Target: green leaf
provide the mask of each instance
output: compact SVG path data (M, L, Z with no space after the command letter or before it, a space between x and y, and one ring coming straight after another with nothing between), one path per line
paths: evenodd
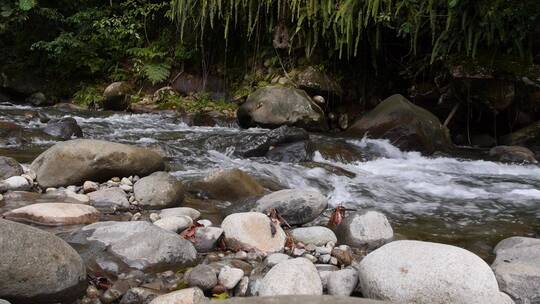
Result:
M35 7L37 3L36 4L36 0L19 0L19 8L24 11L28 11Z
M164 63L146 63L143 68L144 74L149 81L153 84L156 84L164 81L169 77L171 65Z
M459 1L460 0L449 0L448 4L449 8L453 8L456 7Z
M212 299L215 300L225 300L229 298L229 296L227 292L222 292L224 293L217 294L213 294L213 295Z

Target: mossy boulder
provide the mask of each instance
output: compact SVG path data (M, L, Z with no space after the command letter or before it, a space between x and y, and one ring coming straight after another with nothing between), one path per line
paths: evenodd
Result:
M436 151L449 151L452 147L452 143L449 135L449 131L439 120L435 115L424 109L415 105L401 95L397 94L389 97L380 103L376 108L364 115L351 126L346 132L346 136L353 137L364 137L388 139L393 144L404 150L410 150L419 151L430 154Z
M304 90L311 94L316 95L320 95L327 96L329 95L340 96L344 93L339 83L326 73L315 67L311 66L305 69L298 74L297 79L297 84L299 88Z
M323 110L311 100L305 91L292 88L277 86L269 86L258 90L249 95L245 103L238 109L237 114L239 125L244 128L255 127L276 128L284 125L301 127L313 131L323 131L328 129L328 127Z

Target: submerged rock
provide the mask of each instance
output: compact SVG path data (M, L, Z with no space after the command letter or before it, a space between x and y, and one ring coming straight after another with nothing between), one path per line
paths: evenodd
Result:
M100 213L94 207L81 204L59 203L38 203L16 209L6 213L3 215L6 219L42 225L53 226L83 224L90 224L98 221Z
M47 134L59 138L63 140L68 140L74 137L79 138L83 137L83 133L80 127L75 119L71 117L67 117L56 120L52 120L48 122L46 127L42 130Z
M375 299L384 299L397 302L425 304L439 304L452 303L459 304L512 303L511 299L499 290L495 276L487 264L479 257L468 251L455 246L419 241L394 241L380 248L367 255L360 263L358 268L361 291L364 296Z
M77 252L64 241L50 233L29 226L0 219L0 262L0 297L15 303L70 303L79 297L85 289L86 281L86 274L84 264Z
M133 175L144 176L164 168L163 158L157 153L151 150L132 146L99 140L77 139L56 144L37 157L31 164L31 168L37 175L37 182L42 188L78 185L88 180L103 181L115 176L128 176Z
M148 222L141 221L125 222L114 222L110 221L91 224L69 235L67 239L70 244L81 251L81 255L88 266L96 264L104 270L112 272L122 272L124 267L145 271L154 271L192 265L196 258L196 250L190 242L173 233L160 228Z
M237 112L238 121L241 127L246 128L259 126L260 127L276 128L283 125L295 126L304 128L315 131L323 131L328 129L324 113L320 107L314 103L308 95L304 91L285 87L274 86L259 89L250 95L244 104L241 105Z
M345 244L353 247L373 249L377 248L389 242L393 239L393 230L385 215L376 211L364 211L362 212L357 212L346 216L336 228L336 233L339 243Z
M258 134L244 135L240 138L238 140L235 145L235 154L244 157L263 157L271 148L285 144L305 140L309 138L309 134L303 129L294 127L290 127L285 125L270 131L264 134ZM230 146L230 142L226 142L227 147Z
M322 283L317 270L313 264L308 260L304 258L296 258L281 262L272 268L264 277L260 284L259 295L262 296L289 295L322 295L323 291L322 287Z
M527 304L540 303L540 239L524 237L510 237L498 243L494 250L496 258L491 267L495 273L500 289L511 296L514 300L516 304Z
M286 237L284 232L280 226L275 224L264 214L256 212L249 212L245 213L237 213L227 216L223 221L221 226L224 231L225 241L228 247L234 249L242 249L246 250L253 249L265 252L274 252L282 250L284 246Z
M253 177L241 170L237 169L229 169L227 170L221 170L211 174L202 181L194 183L192 187L202 192L211 199L234 201L245 199L250 197L259 196L264 193L264 189Z
M14 159L10 157L0 156L0 181L9 178L13 176L18 176L24 173L22 166Z
M184 196L184 189L182 183L173 176L166 172L156 172L148 176L142 178L136 182L133 188L135 197L141 207L148 209L159 209L177 206L183 202Z
M314 190L287 189L271 193L259 199L251 210L259 212L265 212L270 209L275 208L284 219L291 225L303 224L311 221L318 217L326 208L328 204L327 198L319 192Z
M404 150L415 150L430 153L437 151L448 151L452 146L448 129L442 125L437 117L428 111L413 104L404 97L400 95L393 95L384 100L374 109L363 116L357 121L347 130L346 135L354 137L362 137L367 136L373 138L381 138L388 139L395 145Z

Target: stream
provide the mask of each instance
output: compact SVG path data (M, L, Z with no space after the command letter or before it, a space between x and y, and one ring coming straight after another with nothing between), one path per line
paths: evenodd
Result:
M55 143L53 139L32 132L46 125L39 120L38 111L51 118L74 117L82 129L86 138L101 139L157 149L166 156L172 173L184 182L199 179L220 168L239 168L260 179L270 181L284 188L315 188L327 196L332 207L342 204L349 209L376 209L386 214L399 238L417 239L458 245L474 252L486 259L490 259L493 246L501 239L515 235L536 237L540 236L540 167L536 165L515 165L445 156L425 157L416 152L402 152L386 140L363 139L341 139L333 135L311 135L319 140L344 142L368 156L362 161L340 161L326 158L315 150L312 161L340 168L352 173L344 175L321 167L306 166L302 163L290 163L270 160L264 157L240 158L234 155L234 142L249 134L266 133L266 129L240 129L234 124L229 123L222 126L206 127L189 126L182 117L172 114L139 114L36 108L3 102L0 106L0 121L14 122L30 131L22 144L0 146L0 155L10 156L27 165L40 153Z

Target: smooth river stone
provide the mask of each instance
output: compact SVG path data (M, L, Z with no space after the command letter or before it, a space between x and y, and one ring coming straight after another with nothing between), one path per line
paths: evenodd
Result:
M100 214L98 210L91 206L81 204L59 203L38 203L13 210L4 214L5 218L10 220L33 223L41 225L52 226L86 224L97 222Z
M222 223L222 229L224 230L225 242L229 248L246 250L251 249L255 249L264 252L276 252L283 249L285 242L286 235L280 226L273 224L269 218L264 214L256 212L247 212L245 213L237 213L227 216ZM272 226L276 229L272 232Z

